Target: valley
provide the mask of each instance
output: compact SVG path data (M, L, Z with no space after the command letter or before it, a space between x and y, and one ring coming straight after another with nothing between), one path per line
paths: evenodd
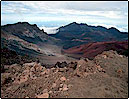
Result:
M20 22L13 24L8 24L1 27L1 97L4 98L72 98L76 97L81 98L95 98L93 97L102 98L124 98L128 97L128 37L128 33L124 32L121 32L115 28L108 29L104 27L100 26L90 26L86 24L79 24L75 22L69 24L63 27L58 28L58 32L55 34L48 34L42 30L39 29L36 24L30 24L27 22Z
M119 1L75 1L6 1L2 0L1 3L1 71L1 94L0 99L7 98L75 98L120 98L120 99L129 97L128 93L128 1L123 0Z
M41 30L38 28L36 24L30 24L27 22L17 22L19 23L12 24L8 24L4 26L2 26L1 31L1 47L3 48L7 48L16 52L21 55L29 55L29 56L37 58L41 63L48 64L52 64L52 65L59 61L65 61L69 62L72 61L76 61L80 59L82 57L88 58L92 58L97 55L103 52L103 51L114 50L118 51L117 49L121 50L121 52L128 49L128 40L127 42L128 33L123 33L118 30L115 28L110 28L108 29L104 27L100 26L91 26L83 23L79 24L75 22L69 24L65 26L58 28L58 32L55 34L47 34L43 29Z

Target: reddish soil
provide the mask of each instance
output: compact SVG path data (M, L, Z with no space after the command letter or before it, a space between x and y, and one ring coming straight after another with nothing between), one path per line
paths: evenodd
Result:
M77 57L77 55L80 59L80 57L91 58L91 59L95 57L97 55L102 53L103 51L114 50L118 52L122 53L126 50L128 50L128 41L112 41L108 42L98 42L85 44L78 46L73 47L66 50L62 50L63 52L70 55L70 53L73 58L74 56Z

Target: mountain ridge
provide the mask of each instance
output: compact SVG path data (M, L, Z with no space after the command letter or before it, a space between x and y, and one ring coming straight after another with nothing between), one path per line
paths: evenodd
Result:
M63 45L64 43L64 48L66 48L66 49L71 47L87 43L93 42L97 42L112 41L123 41L128 40L128 33L126 32L121 32L117 29L113 27L112 27L108 29L102 26L91 26L84 23L79 24L75 22L71 23L67 25L60 27L58 32L55 34L49 34L49 36L56 37L54 38L60 39L64 42Z
M20 52L22 54L39 55L43 53L44 53L40 47L44 44L58 44L58 42L61 41L55 38L48 36L47 33L42 30L39 29L36 24L32 24L32 25L27 22L20 22L13 24L9 24L2 26L1 27L1 48L7 48L13 50L17 52Z
M60 29L58 33L54 35L57 35L57 37L48 34L42 30L39 29L36 24L30 24L27 22L20 22L13 24L9 24L2 26L1 27L1 48L5 48L4 47L17 52L21 54L26 54L30 55L34 57L40 57L40 61L45 60L46 64L49 59L53 59L51 63L55 63L55 61L60 60L71 60L71 58L67 57L66 56L61 53L63 53L62 50L66 50L70 48L78 46L84 44L101 42L118 41L126 41L128 38L126 33L122 34L119 33L122 33L117 30L118 29L112 28L108 29L102 26L90 26L84 23L79 24L75 22L69 24L63 27L60 27ZM117 34L121 34L113 37L112 31L116 31L114 32L113 33Z

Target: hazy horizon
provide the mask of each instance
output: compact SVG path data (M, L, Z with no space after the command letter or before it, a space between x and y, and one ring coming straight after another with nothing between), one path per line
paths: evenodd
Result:
M85 1L40 1L1 1L1 25L11 24L19 22L28 22L31 24L38 24L36 25L40 28L44 27L45 29L49 31L53 28L53 29L57 27L63 26L73 22L81 23L85 23L89 25L96 26L103 26L107 28L114 27L121 31L122 32L128 32L128 1L91 1L93 2Z

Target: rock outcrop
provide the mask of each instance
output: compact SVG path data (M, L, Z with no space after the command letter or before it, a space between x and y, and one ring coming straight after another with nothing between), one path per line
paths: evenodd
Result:
M56 67L54 66L50 68L46 68L39 63L35 62L21 64L5 65L4 68L5 69L3 73L1 73L1 97L4 98L55 98L80 97L87 98L92 97L90 98L97 97L108 98L115 97L120 98L124 97L124 98L128 97L128 57L121 55L117 54L117 52L113 51L108 51L96 56L94 60L90 60L86 58L83 58L77 62L73 62L69 63L63 62L61 63ZM63 67L61 64L63 63Z

